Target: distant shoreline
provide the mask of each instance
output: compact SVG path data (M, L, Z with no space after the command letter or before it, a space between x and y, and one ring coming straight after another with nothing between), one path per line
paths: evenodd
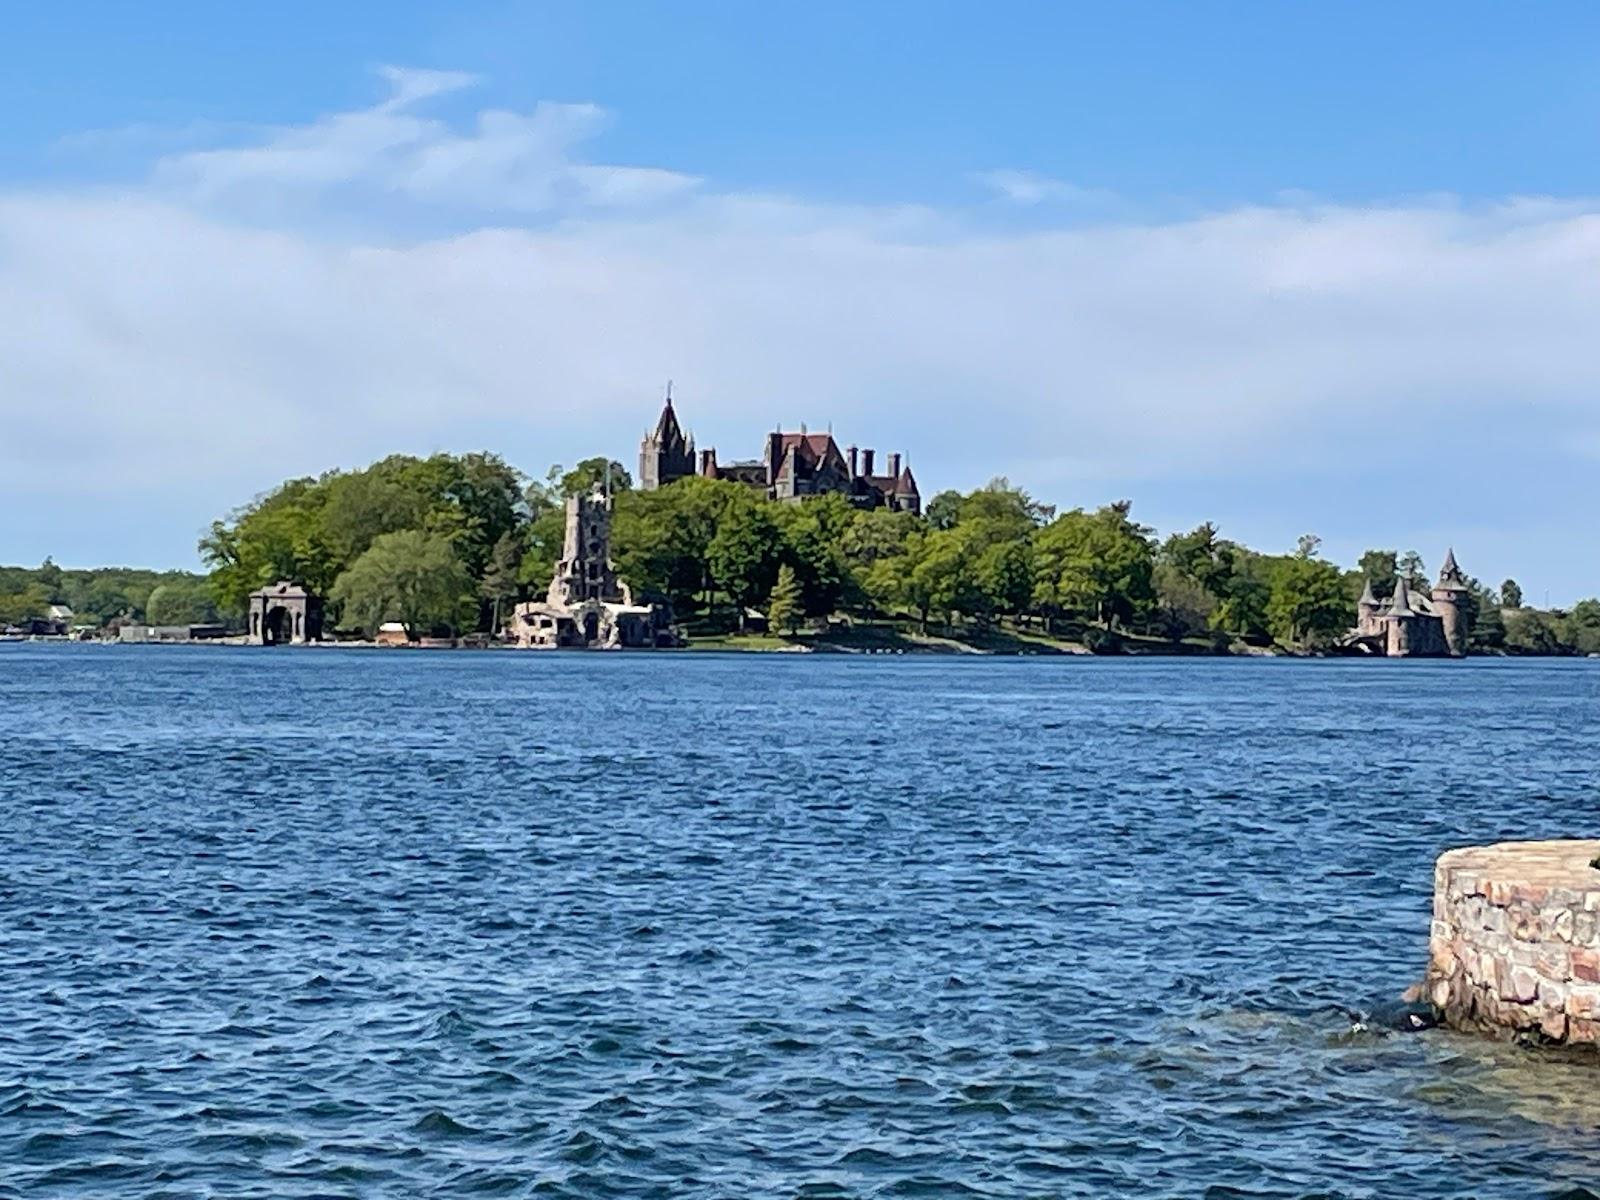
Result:
M1074 643L1060 643L1054 646L996 648L970 645L948 638L929 636L898 645L854 646L804 638L786 639L763 635L705 638L679 647L644 650L530 651L509 643L474 643L467 640L427 639L405 644L386 644L360 639L325 640L292 646L261 646L243 637L130 641L41 636L0 638L0 645L82 645L106 648L133 647L189 648L200 647L319 651L336 649L404 653L449 651L572 655L576 653L623 653L629 655L798 655L903 657L1142 659L1255 659L1387 661L1386 656L1289 650L1279 646L1225 649L1156 643L1095 651ZM1460 659L1424 658L1417 661L1600 659L1600 655L1540 654L1513 654L1486 651Z

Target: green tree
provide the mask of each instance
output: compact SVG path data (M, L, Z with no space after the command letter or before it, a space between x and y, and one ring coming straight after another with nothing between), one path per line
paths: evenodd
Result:
M153 588L145 605L145 618L151 625L176 626L213 623L218 617L209 590L202 579L189 578L165 582Z
M1523 605L1523 593L1519 584L1513 579L1508 578L1502 583L1500 591L1501 602L1504 607L1511 609L1520 609Z
M522 552L517 537L509 532L502 535L495 546L480 586L480 594L492 605L492 616L489 628L491 633L498 635L501 629L504 608L517 600L522 592L519 574Z
M250 592L281 579L298 581L319 594L326 594L342 564L327 542L324 524L326 491L317 480L307 478L288 481L225 520L215 522L199 544L200 557L211 569L212 588L221 608L242 616Z
M1038 532L1035 541L1035 601L1048 618L1063 614L1076 614L1100 623L1108 633L1117 622L1125 623L1149 609L1154 601L1154 553L1148 529L1131 521L1129 505L1126 501L1104 507L1091 514L1078 509L1062 515Z
M632 489L632 477L620 462L599 456L583 459L569 470L563 470L559 465L553 466L547 476L547 485L560 499L589 494L596 485L608 486L612 495Z
M1397 573L1405 578L1410 588L1426 590L1429 586L1426 567L1422 558L1415 550L1409 550L1398 558L1396 565Z
M1267 606L1267 615L1273 633L1286 645L1308 646L1324 643L1354 623L1353 605L1338 568L1316 557L1316 542L1303 539L1297 553L1281 562L1275 571Z
M1469 627L1469 642L1471 649L1478 651L1498 651L1504 649L1506 638L1506 627L1500 606L1491 594L1479 599L1476 618Z
M1211 618L1211 627L1216 630L1246 638L1258 638L1267 636L1269 625L1268 610L1272 587L1261 573L1256 556L1243 558L1245 568L1230 575L1224 594Z
M1026 537L995 542L983 548L978 555L976 565L976 581L988 611L1018 617L1031 606L1035 583L1031 542Z
M1370 583L1375 599L1386 600L1393 595L1395 578L1399 575L1398 554L1393 550L1369 549L1358 560L1357 568L1365 583Z
M1196 578L1169 560L1156 563L1153 579L1156 595L1153 623L1156 630L1173 642L1205 632L1212 627L1212 620L1219 607L1218 597Z
M662 594L680 611L692 608L713 586L709 552L723 515L730 505L752 503L748 490L738 484L695 476L684 478L658 490L625 492L616 498L613 526L613 555L621 575L640 593Z
M972 541L958 526L951 529L932 531L922 539L907 581L906 596L919 615L924 631L931 613L939 612L948 627L955 611L970 615L982 612L983 594L977 583Z
M50 590L36 582L30 582L23 587L15 591L0 595L0 624L17 623L33 618L44 618L52 602Z
M944 530L952 528L961 520L963 497L959 492L947 489L934 496L924 509L924 516L927 523L933 530Z
M1600 653L1600 599L1583 599L1574 605L1566 620L1566 641L1575 653L1585 655Z
M854 516L841 496L824 496L796 504L772 505L772 514L778 526L782 540L781 561L792 567L802 591L804 613L811 616L825 616L837 608L846 591L849 569L841 548L842 537Z
M472 609L472 579L446 536L414 529L379 535L372 544L335 582L330 597L343 607L344 625L373 632L385 621L398 620L412 639L438 628L459 629L464 611Z
M1157 555L1157 562L1183 578L1196 584L1215 600L1219 600L1226 594L1226 585L1231 572L1232 558L1226 552L1228 544L1221 539L1214 523L1206 522L1187 533L1170 535L1162 545ZM1179 585L1169 572L1169 590L1175 590Z
M739 627L744 629L746 609L764 600L774 583L783 548L779 529L764 504L752 500L741 503L732 503L725 510L707 550L708 564L713 578L737 608Z
M63 571L48 555L35 574L37 584L46 590L51 597L51 603L61 603L65 598L63 591Z
M771 628L781 630L792 635L797 632L804 615L805 602L802 587L794 568L787 562L779 566L768 607L768 621Z
M1549 613L1534 608L1520 608L1508 612L1504 618L1505 632L1505 648L1509 653L1531 655L1561 655L1571 652L1556 621Z
M989 542L1027 537L1037 528L1054 516L1054 507L1039 504L1024 490L1011 484L1005 477L997 477L960 500L958 525L979 529L984 540Z

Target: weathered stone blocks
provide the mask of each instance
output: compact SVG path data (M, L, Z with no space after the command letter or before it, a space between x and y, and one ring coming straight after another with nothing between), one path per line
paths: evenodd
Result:
M1430 961L1420 994L1432 1003L1445 1023L1459 1029L1504 1035L1521 1034L1553 1042L1600 1045L1600 871L1589 865L1600 853L1600 839L1509 843L1448 851L1436 863L1433 917L1430 926Z

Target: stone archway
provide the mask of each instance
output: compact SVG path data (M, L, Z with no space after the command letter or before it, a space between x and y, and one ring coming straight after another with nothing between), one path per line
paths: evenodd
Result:
M289 581L281 581L276 585L260 589L249 597L248 627L250 640L256 644L276 645L299 644L319 640L321 636L321 605L316 596Z
M294 616L286 606L276 606L269 609L262 624L262 643L268 645L287 644L295 640Z

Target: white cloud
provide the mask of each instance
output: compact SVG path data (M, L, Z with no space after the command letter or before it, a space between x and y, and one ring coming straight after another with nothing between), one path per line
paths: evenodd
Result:
M389 97L367 109L329 115L304 125L263 129L253 145L187 151L162 158L155 166L155 183L171 197L261 217L305 214L307 203L362 208L377 199L396 199L457 209L535 214L568 211L590 204L614 206L652 202L694 188L695 178L663 169L599 165L576 161L575 150L604 129L608 115L595 105L542 103L529 115L486 109L466 133L414 110L426 101L475 84L471 74L392 68L381 71L392 89Z
M268 132L255 146L165 158L152 185L116 192L0 193L0 504L35 515L4 558L183 560L204 522L281 478L402 450L492 447L529 470L605 449L627 461L669 375L702 444L744 457L774 421L832 423L843 439L911 452L924 487L971 486L1001 472L1068 506L1132 494L1145 517L1170 525L1217 517L1232 534L1279 547L1315 529L1335 554L1366 544L1454 544L1469 570L1575 594L1600 582L1581 513L1593 510L1592 453L1600 438L1600 364L1591 347L1600 311L1600 203L1520 201L1479 209L1444 203L1256 206L1163 223L1007 230L927 208L849 207L691 187L667 168L587 162L581 151L605 120L591 105L547 105L525 115L487 110L461 133L408 107L466 81L446 74L391 81L403 101ZM444 235L337 235L296 215L266 222L241 192L323 197L344 186L386 192L409 205L537 214L533 223L471 217Z
M378 108L384 111L394 111L434 97L474 86L481 82L478 76L469 73L443 70L411 68L387 65L379 67L377 73L391 85L391 94Z
M1021 206L1031 206L1047 203L1067 203L1099 206L1107 204L1114 200L1112 193L1101 189L1087 188L1030 171L1015 169L995 169L973 173L973 180L1009 203Z

